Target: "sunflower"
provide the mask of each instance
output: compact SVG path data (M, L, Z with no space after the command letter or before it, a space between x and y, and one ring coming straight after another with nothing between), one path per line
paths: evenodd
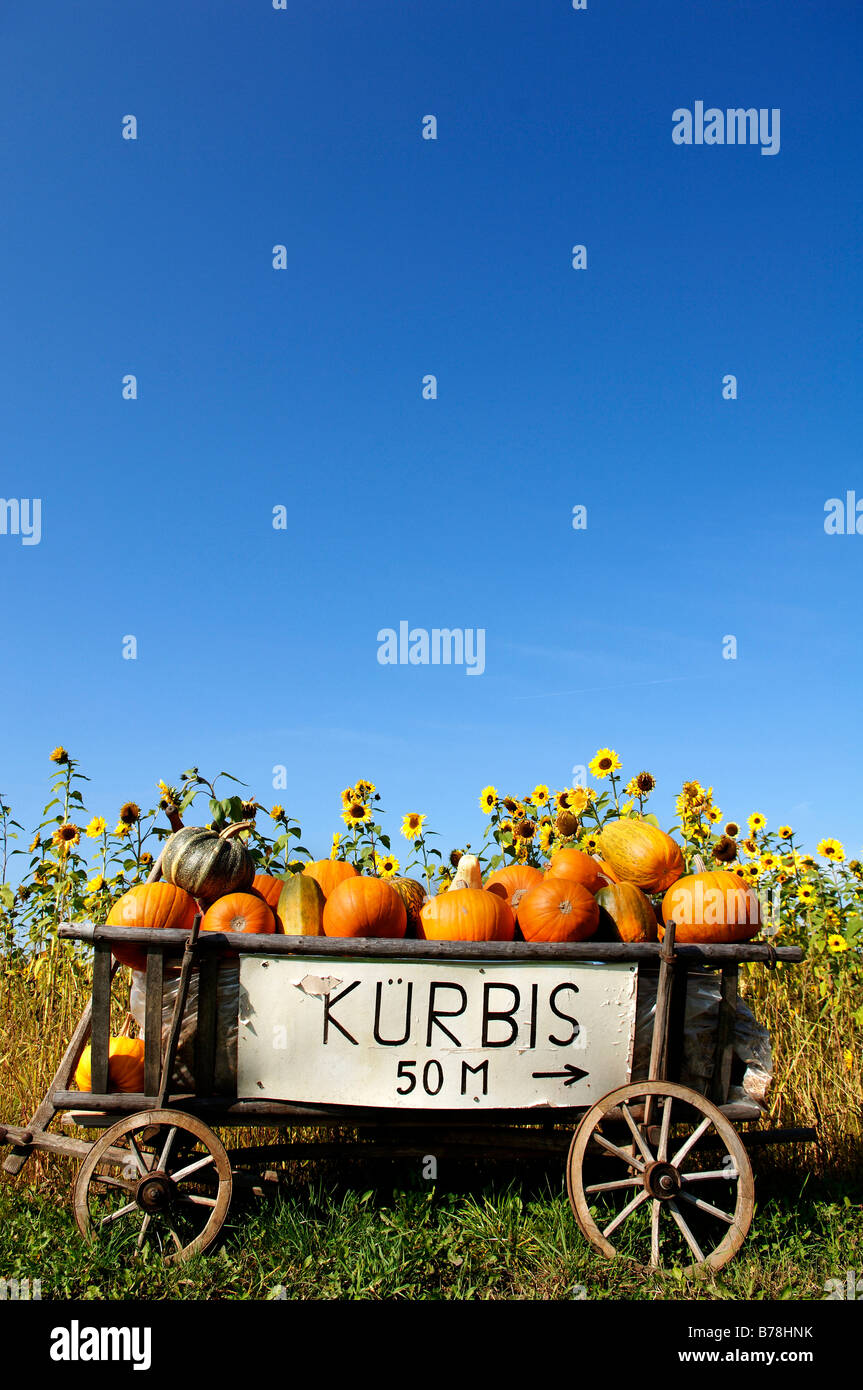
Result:
M422 834L422 828L426 817L422 814L413 812L415 813L406 813L403 820L400 832L405 839L409 841L417 840Z
M762 872L767 871L767 872L775 870L779 862L777 857L772 851L768 851L761 855L760 862L760 867Z
M794 833L792 828L788 825L779 827L777 833L780 839L785 840L790 840Z
M651 773L647 771L642 771L634 779L638 791L642 797L648 795L655 789L656 783L655 779Z
M330 859L336 859L339 846L341 842L341 835L338 833L334 833L332 839L332 843L330 855Z
M724 833L731 838L736 840L740 832L740 828L738 824L730 820L724 827Z
M596 830L585 833L581 838L580 842L585 848L588 853L594 853L600 846L600 832Z
M544 825L540 827L539 838L539 847L543 855L548 856L550 852L554 837L554 831L552 825Z
M49 754L50 760L54 761L59 764L67 763L69 760L69 756L67 752L62 746L58 746Z
M859 878L863 873L863 865L860 861L853 859L848 862L847 869Z
M499 824L498 828L500 833L507 833L512 834L514 829L514 822L509 818L504 818Z
M722 814L720 808L713 806L707 810L707 816L709 821L714 824L719 822Z
M714 859L721 863L732 863L737 857L737 845L733 838L727 835L723 835L717 842L713 849L713 853Z
M284 815L284 808L278 804L274 804L270 810L270 818L274 821L278 821L282 819Z
M548 786L544 784L537 784L532 794L532 798L535 804L539 806L547 804L550 798L550 792Z
M346 808L341 817L347 825L352 825L366 823L372 820L372 809L361 800L353 799Z
M84 833L88 838L97 839L106 831L107 827L105 819L101 817L94 817L87 826Z
M568 838L576 834L578 829L579 823L577 818L571 811L565 810L559 812L554 823L555 829L562 838Z
M37 830L29 847L29 851L32 852L41 847L41 839Z
M479 797L480 806L485 814L490 814L494 809L498 800L498 795L497 791L493 786L489 785L483 789Z
M621 767L621 763L615 751L607 748L598 750L588 765L590 771L595 777L604 778Z
M375 863L378 876L382 878L388 878L392 877L397 873L400 866L398 861L392 854L380 855L375 853Z
M511 814L515 814L519 812L520 804L517 800L509 796L503 797L501 803L506 810Z
M835 933L828 936L827 941L827 946L829 951L834 954L843 952L848 950L848 943L843 935Z
M554 793L554 804L558 811L569 810L574 809L575 789L564 789Z
M344 809L355 799L355 790L351 787L347 787L341 793L341 801Z
M153 855L149 852L145 851L140 854L140 864L145 867L151 867L153 863Z
M798 888L797 895L797 900L805 905L816 900L816 892L813 886L808 884L803 884Z
M518 821L514 828L514 835L517 840L529 843L533 840L536 832L536 823L526 817Z
M376 792L376 788L374 784L366 780L359 780L354 789L356 794L359 799L368 800Z
M129 837L131 830L129 825L120 820L115 827L114 835L118 838L123 839Z
M79 827L67 822L60 825L52 834L52 841L62 854L66 853L71 846L79 843L81 833Z
M119 819L121 823L130 826L134 824L140 819L141 813L139 806L133 802L123 803L119 813Z
M750 837L741 842L744 849L748 855L753 856L758 853L758 847L756 841Z
M842 845L838 840L832 839L824 839L817 845L817 852L819 856L826 858L834 862L841 862L844 858L844 849Z
M752 813L748 818L748 824L752 835L758 830L763 828L766 824L766 817L760 813Z
M99 893L105 886L105 878L101 873L97 873L94 878L88 881L86 887L88 892L92 894Z
M255 798L242 802L242 815L243 819L255 820L257 811L261 809Z
M760 876L761 871L758 863L753 861L744 866L744 872L747 879L751 882L756 882Z

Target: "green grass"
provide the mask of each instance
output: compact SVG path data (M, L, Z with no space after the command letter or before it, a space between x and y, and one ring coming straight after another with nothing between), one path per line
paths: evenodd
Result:
M0 1185L0 1271L6 1279L40 1278L43 1299L269 1299L282 1284L290 1299L571 1299L578 1285L590 1299L823 1299L825 1281L863 1267L863 1193L849 1198L846 1185L815 1178L801 1183L770 1168L756 1179L759 1198L751 1233L736 1258L716 1275L690 1280L675 1271L650 1277L597 1255L577 1231L557 1170L495 1173L475 1169L461 1184L429 1185L404 1168L397 1172L398 1187L380 1184L368 1186L370 1171L355 1171L350 1182L333 1183L317 1169L296 1165L294 1183L275 1197L252 1199L235 1196L218 1251L174 1269L152 1258L120 1263L110 1246L89 1246L80 1239L67 1201L37 1192L23 1182Z

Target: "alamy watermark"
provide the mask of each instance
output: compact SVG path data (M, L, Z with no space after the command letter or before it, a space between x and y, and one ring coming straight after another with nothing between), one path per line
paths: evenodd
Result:
M380 665L463 665L466 669L466 674L475 676L483 673L485 668L485 629L439 629L411 628L407 620L401 620L398 629L382 628L377 635L378 648L377 659Z
M863 497L858 502L855 491L847 491L844 498L829 498L824 505L825 516L824 531L829 535L844 535L863 534Z
M858 1276L857 1272L853 1269L847 1269L844 1279L835 1278L827 1280L824 1285L825 1293L825 1301L863 1301L863 1275Z
M31 1281L29 1278L19 1279L12 1279L0 1278L0 1301L41 1301L41 1280L37 1279Z
M697 100L692 111L687 108L677 108L672 115L672 141L679 145L727 145L760 144L762 155L776 155L780 149L780 108L728 108L724 110L712 107L706 109L703 101Z
M42 503L40 498L5 499L0 497L0 535L11 535L20 536L23 545L38 545L41 540L41 523Z

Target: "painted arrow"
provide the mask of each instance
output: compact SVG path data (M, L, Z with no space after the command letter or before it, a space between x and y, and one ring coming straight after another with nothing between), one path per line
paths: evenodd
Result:
M566 1077L564 1085L568 1087L589 1074L588 1072L579 1068L573 1064L567 1063L563 1072L532 1073L534 1079Z

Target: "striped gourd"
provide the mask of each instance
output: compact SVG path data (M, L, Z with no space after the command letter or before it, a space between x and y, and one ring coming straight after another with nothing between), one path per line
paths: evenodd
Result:
M230 892L247 890L251 887L255 876L254 863L245 845L234 837L250 826L247 821L227 827L221 832L199 827L185 827L171 835L166 841L161 863L163 878L208 903Z

